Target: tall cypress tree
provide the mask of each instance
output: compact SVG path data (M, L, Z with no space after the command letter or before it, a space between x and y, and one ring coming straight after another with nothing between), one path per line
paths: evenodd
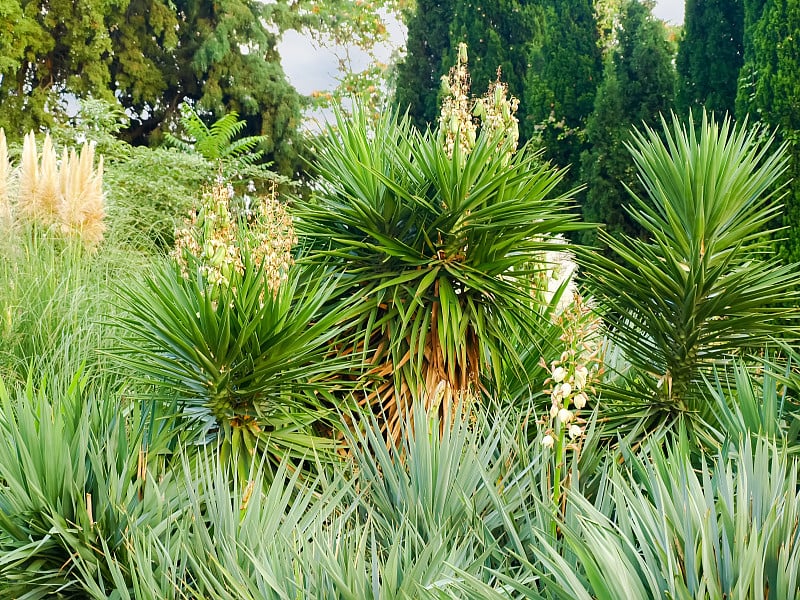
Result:
M598 89L594 109L588 121L586 135L590 149L583 152L581 176L588 186L581 206L586 221L603 223L610 232L637 236L641 234L640 229L623 208L632 201L626 187L638 194L640 189L631 157L623 143L630 138L630 128L643 124L656 125L660 115L670 109L675 87L675 75L672 63L673 55L664 24L652 15L651 3L629 0L622 8L616 46L606 61L604 80ZM593 244L595 235L590 231L583 240Z
M743 21L744 25L743 36L743 64L740 70L736 102L736 118L744 118L753 107L754 90L756 82L756 32L768 0L743 0Z
M601 53L592 0L418 0L417 10L408 20L408 51L406 60L398 68L395 100L400 110L408 110L418 126L435 124L440 79L456 61L459 42L467 42L473 93L481 94L496 77L498 66L502 71L502 80L508 84L510 93L521 100L519 111L521 141L526 141L535 135L542 138L551 159L563 166L578 161L583 127L593 106L595 90L602 73Z
M677 101L677 107L680 112L687 112L691 108L703 107L721 115L725 113L734 114L739 73L743 62L744 10L744 0L686 0L684 23L684 36L680 43L676 64L680 82Z
M743 80L738 99L738 111L741 117L748 112L754 117L758 116L768 124L781 126L786 132L800 130L800 0L767 0L763 5L760 17L750 25L748 33L748 47L750 51L742 68Z
M546 149L546 156L560 166L577 165L583 148L582 134L588 117L593 109L596 89L602 75L601 47L598 43L599 35L591 0L551 0L538 2L541 11L542 31L530 46L525 86L522 103L527 109L526 120L521 122L523 135L527 137L538 136ZM575 183L574 174L565 184Z
M407 52L405 60L398 65L395 94L395 102L401 111L407 110L414 123L421 129L434 124L439 111L437 102L441 76L446 72L444 62L445 58L450 50L450 28L453 17L453 0L417 0L416 10L407 17Z
M782 251L787 259L800 262L800 0L748 0L745 6L745 61L740 79L741 83L737 100L737 112L739 117L749 116L753 119L758 119L771 128L777 127L778 140L788 142L791 155L791 163L788 175L792 180L785 200L784 223L788 228Z

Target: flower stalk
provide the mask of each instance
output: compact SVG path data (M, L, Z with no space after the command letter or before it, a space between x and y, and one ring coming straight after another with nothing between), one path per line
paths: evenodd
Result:
M543 431L541 442L544 447L552 449L552 494L553 506L563 516L571 473L567 465L569 452L575 459L580 455L586 421L580 412L588 406L590 396L596 396L594 384L602 375L601 345L599 339L600 320L589 309L579 294L575 293L573 302L555 318L563 332L560 338L564 348L559 358L548 365L542 357L540 365L550 373L544 384L548 387L544 392L551 397L551 406L548 414L540 421ZM557 524L555 518L552 523L552 535L557 536Z

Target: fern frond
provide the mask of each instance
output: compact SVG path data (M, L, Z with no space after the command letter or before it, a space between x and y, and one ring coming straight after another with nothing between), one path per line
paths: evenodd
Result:
M225 149L220 158L236 158L238 162L249 165L258 161L264 154L263 150L255 150L261 142L262 143L264 136L250 136L231 142Z
M175 148L185 153L194 154L196 153L195 142L189 142L178 137L168 132L166 132L164 140L165 144L169 147Z
M242 133L247 124L245 120L240 120L237 111L232 111L221 117L209 126L205 124L193 107L183 104L181 108L181 121L184 137L180 138L170 133L166 133L165 140L168 145L190 153L197 153L209 160L234 160L238 163L245 166L252 165L262 158L264 152L254 150L266 140L267 136L248 136L237 140L236 137Z
M184 103L181 107L181 124L186 134L196 142L199 142L207 138L211 135L211 131L192 107Z

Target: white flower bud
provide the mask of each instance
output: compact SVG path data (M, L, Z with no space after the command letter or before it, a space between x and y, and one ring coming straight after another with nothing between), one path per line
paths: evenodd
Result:
M554 419L557 415L559 410L559 406L554 402L551 406L550 413L550 417Z
M580 392L573 398L573 402L576 409L581 409L585 407L588 401L588 398L584 392Z
M582 365L575 368L575 384L577 389L582 389L586 384L588 373L588 368Z
M571 421L573 417L572 412L564 408L563 408L558 411L557 416L558 420L562 423L567 423Z
M582 429L580 426L576 425L572 425L569 429L569 435L571 439L574 439L582 434Z
M551 435L547 434L542 438L541 443L545 448L552 448L554 444L554 439Z
M557 383L559 383L563 381L566 375L566 370L562 367L558 367L552 371L552 376L553 380Z
M572 391L572 387L568 382L564 382L561 387L561 393L562 397L566 398L570 395Z
M468 62L467 45L464 43L460 43L458 47L458 59L459 63L465 64Z

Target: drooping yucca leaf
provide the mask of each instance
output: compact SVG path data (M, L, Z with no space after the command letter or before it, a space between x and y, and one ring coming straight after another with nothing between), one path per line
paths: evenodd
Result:
M312 198L298 206L298 233L315 247L311 257L326 258L343 274L340 294L360 298L359 310L350 324L357 342L353 350L367 361L369 375L381 382L369 400L376 414L384 414L389 435L399 435L399 416L408 411L411 396L424 397L435 404L439 388L445 397L456 396L468 389L501 388L504 361L514 362L522 369L517 351L531 343L533 267L546 251L559 249L551 236L578 228L566 197L553 192L563 173L545 165L528 149L520 150L508 162L498 150L498 140L487 131L481 134L470 154L449 156L435 133L422 134L394 113L386 113L373 125L364 110L356 110L349 120L338 114L336 127L330 127L320 144L318 163L320 185Z

